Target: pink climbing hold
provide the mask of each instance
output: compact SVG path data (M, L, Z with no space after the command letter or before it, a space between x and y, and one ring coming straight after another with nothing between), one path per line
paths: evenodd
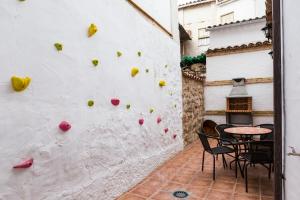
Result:
M161 117L158 117L157 120L158 125L162 120Z
M16 169L17 168L28 168L32 166L33 162L33 158L31 158L29 159L24 161L19 164L18 164L12 167Z
M68 131L71 127L71 126L68 122L64 121L63 121L59 124L59 128L63 131L65 132Z
M119 105L120 101L119 99L115 98L111 99L111 101L112 105L117 106Z
M164 131L166 133L170 130L167 128L165 128Z
M139 119L139 124L142 125L143 125L144 121L144 119Z
M173 134L173 139L176 139L177 135L175 134Z

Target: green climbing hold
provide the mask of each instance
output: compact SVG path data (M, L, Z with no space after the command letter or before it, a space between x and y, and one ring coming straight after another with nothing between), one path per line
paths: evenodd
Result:
M154 111L154 109L152 108L148 111L151 113L155 112Z
M118 51L117 52L117 57L121 57L122 56L122 52Z
M147 72L145 73L149 73L149 69L144 70Z
M129 104L127 104L126 107L126 109L130 109L131 105Z
M60 43L55 43L54 45L57 50L58 51L62 51L63 47L64 46Z
M88 106L91 107L94 105L94 101L93 100L89 100L88 102Z
M140 51L136 54L140 57L141 57L142 53Z
M169 66L166 64L165 67L166 68Z
M95 59L93 60L92 61L92 62L95 67L98 66L99 62L99 60Z

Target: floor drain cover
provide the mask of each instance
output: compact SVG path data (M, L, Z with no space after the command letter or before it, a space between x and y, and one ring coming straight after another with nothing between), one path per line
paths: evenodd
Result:
M173 194L174 197L180 198L184 198L188 197L188 193L184 191L175 191Z

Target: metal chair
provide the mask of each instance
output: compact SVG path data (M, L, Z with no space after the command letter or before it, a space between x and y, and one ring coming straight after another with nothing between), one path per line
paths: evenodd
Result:
M237 153L235 149L225 146L219 146L211 148L208 138L216 139L219 143L221 140L221 139L217 137L209 136L205 134L204 134L202 130L200 130L198 134L200 140L203 146L204 150L203 149L202 166L202 172L204 168L205 152L207 152L213 156L213 180L215 180L215 164L216 156L220 154L222 154L223 162L223 166L224 166L226 161L224 155L225 154L229 155L233 157L235 157L229 154L232 153ZM236 169L237 169L237 163L239 164L237 161L236 163ZM222 140L223 142L226 140ZM225 142L229 142L231 141L227 141ZM237 174L237 170L236 170L236 174Z
M273 159L273 141L270 141L266 140L264 141L251 141L245 142L249 148L246 152L242 153L239 155L241 159L239 159L244 161L243 171L245 179L246 192L248 192L248 166L251 165L259 164L267 168L268 170L268 176L270 179L271 174ZM264 148L263 149L259 148L256 147L260 146L259 147L263 146ZM268 149L267 151L265 150Z
M235 126L228 124L219 124L221 125L217 125L215 128L218 133L221 140L220 146L221 145L232 145L232 143L238 142L238 139L233 136L229 134L224 131L226 128L230 128Z
M274 124L262 124L255 126L257 127L266 128L272 130L272 132L268 134L264 135L262 135L260 136L260 140L273 140L274 130Z

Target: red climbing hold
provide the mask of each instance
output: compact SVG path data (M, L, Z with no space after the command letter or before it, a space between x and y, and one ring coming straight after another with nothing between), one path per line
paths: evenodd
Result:
M162 120L159 116L157 119L157 123L159 124Z
M173 139L176 139L177 135L175 134L173 134Z
M68 122L64 121L63 121L59 124L59 128L63 131L65 132L68 131L71 127L71 126Z
M143 125L144 121L144 119L139 119L139 124L142 125Z
M170 130L167 128L165 128L164 131L166 133Z
M112 99L111 100L112 105L117 106L119 105L120 101L119 99L114 98Z
M29 158L31 159L26 160L21 163L14 166L12 167L15 168L28 168L32 166L33 162L33 158Z

